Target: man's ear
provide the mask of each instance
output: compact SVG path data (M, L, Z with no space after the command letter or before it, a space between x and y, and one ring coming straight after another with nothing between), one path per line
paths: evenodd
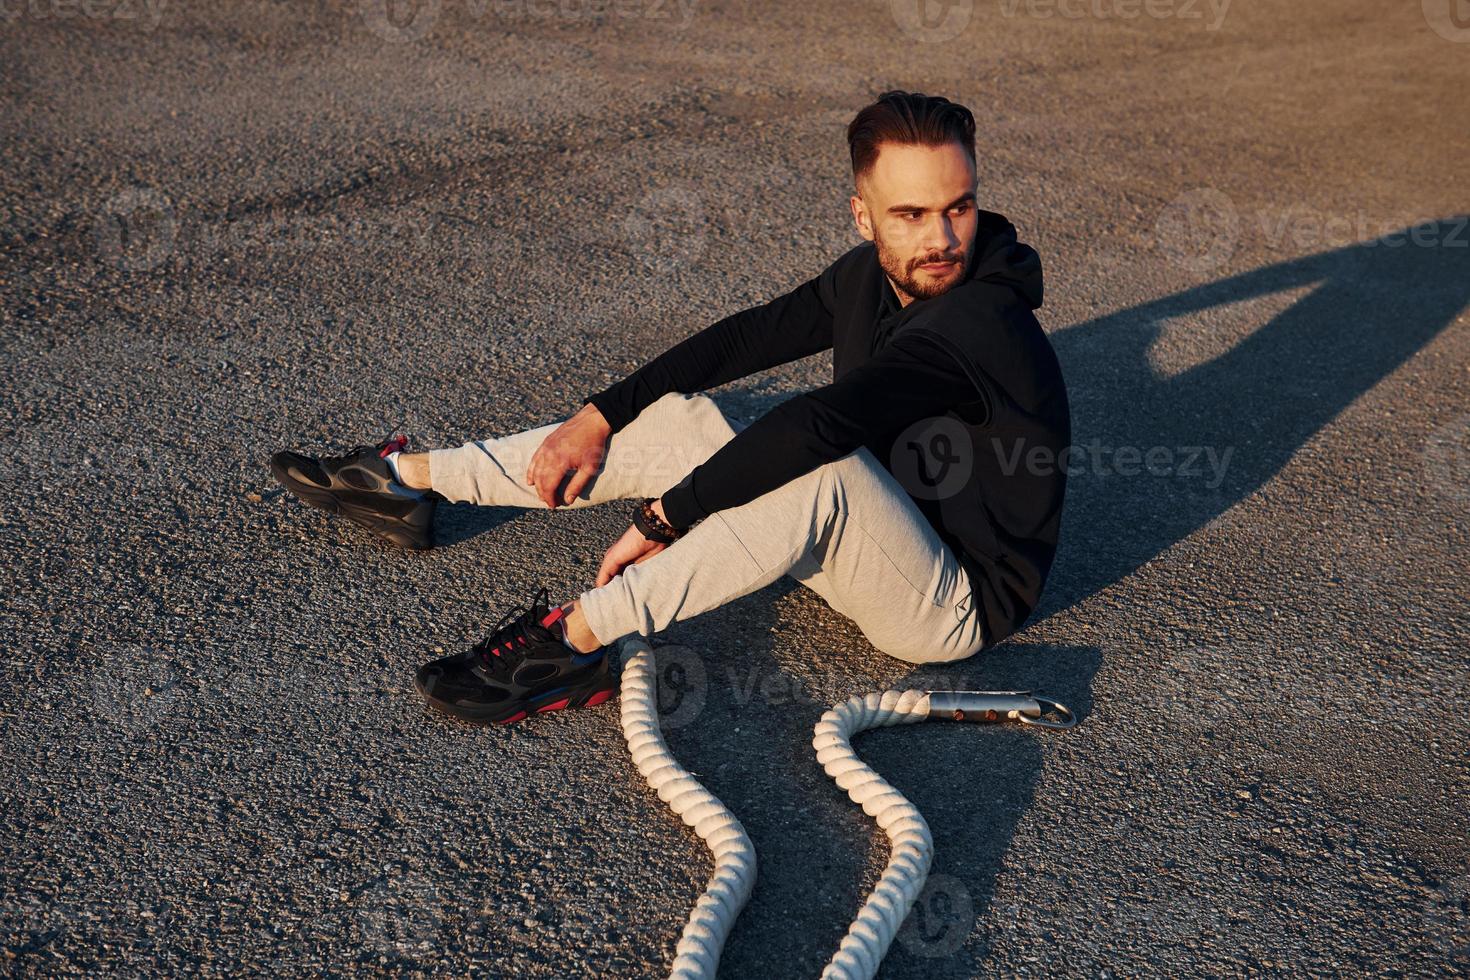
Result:
M856 227L862 237L868 241L874 241L874 236L870 216L865 204L860 196L856 195L850 197L850 206Z

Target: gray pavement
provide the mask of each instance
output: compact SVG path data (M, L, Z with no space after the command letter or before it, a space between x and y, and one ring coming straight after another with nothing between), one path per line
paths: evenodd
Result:
M1033 624L999 649L951 668L914 671L876 652L851 624L794 583L777 584L665 634L670 746L744 821L762 858L759 885L725 952L725 977L808 977L818 973L886 858L883 838L817 768L808 741L824 705L882 686L1036 687L1075 705L1084 723L1068 735L936 725L864 735L861 753L923 809L937 840L933 877L882 976L1455 973L1470 967L1467 801L1467 509L1470 505L1470 246L1463 162L1470 156L1470 32L1449 2L1123 0L793 4L675 0L318 4L0 0L0 440L0 559L7 642L0 699L0 971L29 975L416 973L544 977L660 975L711 864L700 843L641 782L621 745L615 704L487 732L428 715L410 685L419 661L470 642L540 583L562 598L584 590L629 516L617 506L566 513L451 508L435 552L403 555L278 493L263 464L276 447L330 448L402 431L428 446L549 423L691 331L802 282L851 244L844 125L856 109L888 86L949 94L977 111L983 202L1013 219L1047 265L1046 324L1070 382L1076 443L1061 554ZM747 419L831 375L824 355L716 390L727 413Z

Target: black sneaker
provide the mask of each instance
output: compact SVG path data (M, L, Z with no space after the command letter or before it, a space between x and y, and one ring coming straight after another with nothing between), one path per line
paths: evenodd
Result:
M433 519L439 496L430 492L411 491L396 482L386 459L389 454L403 450L407 442L405 437L399 436L374 446L360 446L341 456L315 458L288 451L277 452L270 459L270 469L278 481L307 504L342 516L369 529L399 547L420 550L433 547Z
M433 707L461 719L479 724L512 724L534 714L601 704L614 694L607 645L589 654L581 654L563 644L563 609L548 609L547 589L541 588L533 596L529 609L519 605L506 614L489 635L467 651L427 663L416 672L415 684Z

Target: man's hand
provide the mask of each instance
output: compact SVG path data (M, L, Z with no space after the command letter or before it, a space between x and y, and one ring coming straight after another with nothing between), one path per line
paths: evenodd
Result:
M559 503L569 504L600 470L612 428L594 405L589 403L546 437L533 455L525 477L527 484L534 485L538 496L551 510ZM564 493L558 496L563 479L569 471L575 471Z
M648 540L636 526L631 526L620 539L609 548L604 557L595 581L595 586L600 587L608 583L630 564L637 564L649 559L666 549L669 545Z
M646 539L637 526L633 524L606 553L595 581L595 587L600 587L608 583L630 564L637 564L649 559L666 549L669 545ZM662 519L666 519L661 500L655 500L652 506L656 514Z

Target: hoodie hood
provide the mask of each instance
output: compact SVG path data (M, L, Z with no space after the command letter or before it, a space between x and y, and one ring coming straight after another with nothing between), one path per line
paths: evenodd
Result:
M1008 219L998 213L980 210L969 280L1007 285L1015 289L1033 311L1043 303L1043 277L1039 254L1030 246L1018 240L1016 229Z

